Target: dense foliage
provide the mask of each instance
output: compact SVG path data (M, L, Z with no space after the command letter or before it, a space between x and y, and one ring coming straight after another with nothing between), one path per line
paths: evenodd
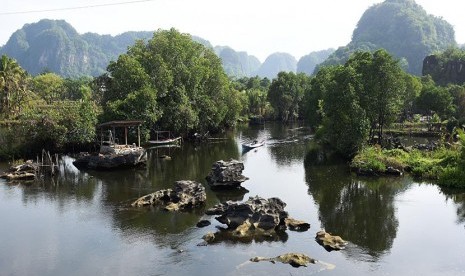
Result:
M292 73L280 72L277 78L272 81L268 94L268 99L275 112L276 117L285 122L292 120L296 120L303 117L302 99L306 90L310 89L310 80L304 73L298 74Z
M80 79L76 80L64 79L52 73L47 73L33 77L29 75L19 66L15 60L2 55L0 71L0 89L1 95L0 124L0 159L22 156L32 156L42 149L53 150L62 150L68 147L81 147L93 142L95 138L95 126L99 109L92 98L91 79Z
M311 88L305 97L306 103L306 113L314 127L322 126L320 133L324 139L332 145L345 156L352 156L367 143L382 143L384 128L396 120L405 106L407 95L406 75L401 69L399 63L395 60L384 50L378 50L373 53L367 52L357 52L343 65L325 68L319 71L312 81Z
M108 66L109 76L106 82L106 89L103 97L104 111L104 118L131 119L141 119L145 121L144 127L147 135L149 129L163 129L185 134L192 132L205 132L211 130L215 130L234 124L241 110L238 92L230 88L229 82L222 68L221 61L212 50L192 40L190 36L172 29L168 31L159 31L147 42L139 41L129 49L127 53L122 55Z
M423 59L428 55L436 51L443 50L452 45L456 45L453 27L446 21L428 14L423 8L412 0L387 0L368 8L360 19L353 33L351 42L346 46L339 49L333 54L329 58L323 65L342 64L348 59L350 53L360 50L364 51L368 50L372 51L380 48L384 48L398 59L406 58L402 66L406 68L408 72L417 75L421 75Z

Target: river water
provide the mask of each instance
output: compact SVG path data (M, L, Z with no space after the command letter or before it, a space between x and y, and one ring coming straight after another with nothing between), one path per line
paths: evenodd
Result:
M146 168L113 172L81 172L72 166L72 157L62 157L59 178L35 183L9 184L0 179L0 275L271 275L436 275L465 275L465 191L448 191L431 184L417 182L408 177L398 178L360 178L350 174L345 164L310 152L312 138L307 129L268 123L266 126L244 127L225 135L227 139L199 145L184 144L181 148L161 148L149 150L149 161ZM312 227L306 232L288 232L276 240L228 241L206 246L197 246L206 232L215 232L220 223L202 213L206 209L224 200L243 200L256 195L266 198L278 197L287 203L286 209L291 217L309 222ZM156 190L168 188L178 179L196 180L205 184L207 189L207 202L205 207L189 212L171 213L151 208L134 209L127 206L131 200ZM249 192L215 192L210 190L204 180L215 160L241 159L245 166L244 175L251 178L242 184ZM264 262L252 263L247 260L256 256L273 257L290 252L299 252L335 266L331 271L319 263L297 268L285 264ZM345 250L329 252L315 242L315 233L322 228L350 242ZM266 146L242 154L240 143L267 138ZM201 219L211 219L212 225L198 229L195 224ZM158 158L163 155L171 156L170 160Z

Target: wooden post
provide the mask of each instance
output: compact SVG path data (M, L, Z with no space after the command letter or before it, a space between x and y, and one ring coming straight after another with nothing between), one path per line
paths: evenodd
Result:
M128 129L129 128L125 127L125 145L129 144L128 143L127 141Z
M113 136L112 134L113 141L113 145L117 144L116 143L116 135L115 126L112 127L113 131Z
M138 125L138 147L140 147L140 125Z

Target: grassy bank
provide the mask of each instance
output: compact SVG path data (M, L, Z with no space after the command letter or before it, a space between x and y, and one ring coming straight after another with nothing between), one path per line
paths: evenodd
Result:
M423 179L435 180L439 185L451 187L465 188L465 151L460 142L447 148L441 147L433 151L424 151L416 150L406 151L399 149L386 150L376 146L366 147L355 156L350 164L352 169L365 172L367 171L382 175L387 171L389 167L395 169L412 174L415 177Z

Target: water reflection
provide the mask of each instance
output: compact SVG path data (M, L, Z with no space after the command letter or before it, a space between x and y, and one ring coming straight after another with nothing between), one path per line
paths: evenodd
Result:
M456 206L457 210L456 212L457 214L457 223L465 223L465 190L463 189L454 189L442 187L440 189L441 193L443 193L448 200L452 200Z
M395 195L405 189L404 183L397 178L358 178L350 174L345 163L327 154L310 151L307 155L305 161L305 174L309 192L319 207L319 217L322 229L340 236L344 239L360 247L362 251L357 249L351 250L349 246L345 253L349 256L359 260L361 254L367 254L371 257L371 261L376 261L390 250L397 233L398 221L395 215L395 208L394 201Z

